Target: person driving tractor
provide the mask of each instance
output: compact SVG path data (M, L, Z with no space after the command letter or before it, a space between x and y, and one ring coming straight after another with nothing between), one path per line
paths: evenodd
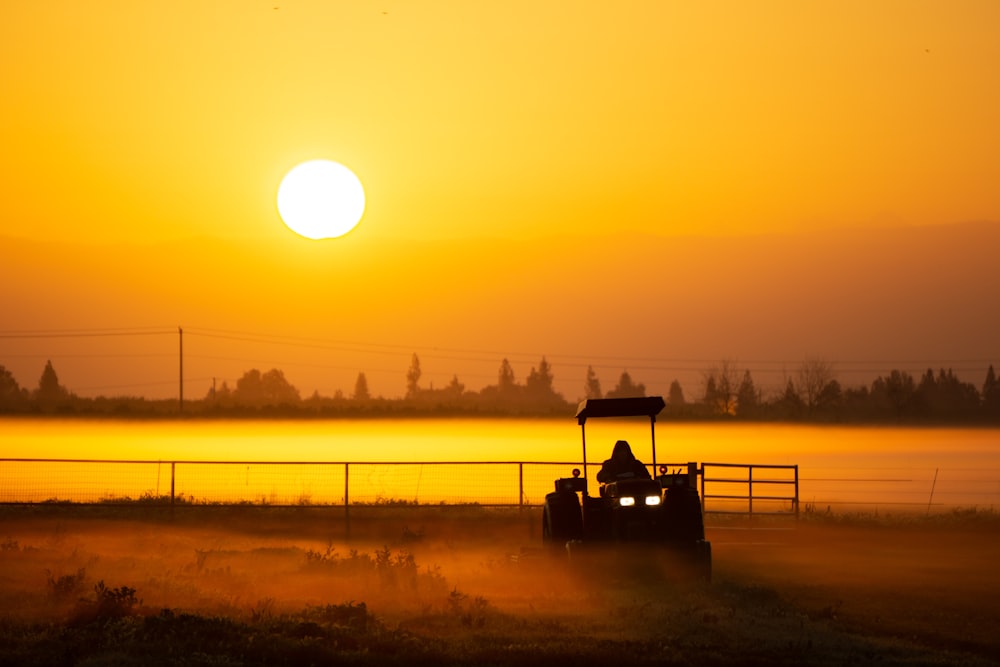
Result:
M624 479L650 479L651 475L645 465L634 456L628 442L624 440L618 440L614 445L611 457L604 461L601 469L597 476L598 483L608 483Z

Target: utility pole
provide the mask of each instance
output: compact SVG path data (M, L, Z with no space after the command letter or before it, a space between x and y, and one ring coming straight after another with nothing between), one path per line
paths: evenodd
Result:
M183 331L181 327L178 327L179 339L179 413L183 412L184 397L183 390L184 383L183 378L183 372L184 368L183 361Z

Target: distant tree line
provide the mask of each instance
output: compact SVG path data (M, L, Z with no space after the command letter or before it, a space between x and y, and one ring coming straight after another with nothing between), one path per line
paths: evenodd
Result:
M61 384L51 361L46 363L35 389L22 388L6 367L0 365L0 414L53 415L163 416L181 413L193 416L276 416L299 417L457 415L567 416L576 407L553 388L553 369L544 356L520 384L508 359L501 360L496 382L477 391L468 390L456 375L443 387L423 386L420 359L415 353L405 376L405 392L401 398L385 398L371 395L365 373L358 373L351 395L339 391L333 396L312 395L304 398L279 369L246 371L231 388L227 382L211 387L203 397L184 401L126 396L79 398ZM737 363L727 359L704 371L699 390L690 401L677 379L669 385L663 418L690 420L727 420L837 423L1000 424L1000 383L991 364L981 387L960 380L951 369L928 369L918 377L896 369L864 386L843 387L837 379L834 364L818 358L806 358L778 389L765 393L754 380L750 369L740 369ZM634 380L628 371L622 371L615 386L605 392L593 367L588 367L581 388L583 398L646 396L646 385Z

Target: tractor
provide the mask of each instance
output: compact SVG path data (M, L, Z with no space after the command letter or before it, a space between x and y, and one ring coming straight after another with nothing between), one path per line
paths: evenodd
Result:
M579 553L596 544L617 545L640 545L645 548L658 548L670 551L688 565L697 577L706 581L711 579L711 545L705 538L701 500L697 488L697 463L690 463L671 472L666 464L657 468L655 440L655 418L665 406L662 396L648 397L588 399L581 402L576 414L583 441L582 468L574 468L570 477L556 479L554 492L546 494L542 517L543 544L557 552ZM586 425L588 419L646 417L650 420L652 447L652 470L659 472L654 478L644 466L599 483L598 495L591 496L588 488Z

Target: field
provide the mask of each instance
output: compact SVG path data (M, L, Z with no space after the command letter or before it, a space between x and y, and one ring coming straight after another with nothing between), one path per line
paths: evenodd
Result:
M0 508L0 664L79 665L180 664L424 664L531 665L540 664L815 665L983 665L1000 663L995 621L1000 615L1000 516L992 512L960 511L930 516L805 514L796 524L708 525L716 565L711 585L684 580L667 563L646 553L600 553L575 564L541 553L537 510L520 513L471 507L373 507L353 512L349 540L340 514L331 509L179 508L175 517L152 507L35 507Z

